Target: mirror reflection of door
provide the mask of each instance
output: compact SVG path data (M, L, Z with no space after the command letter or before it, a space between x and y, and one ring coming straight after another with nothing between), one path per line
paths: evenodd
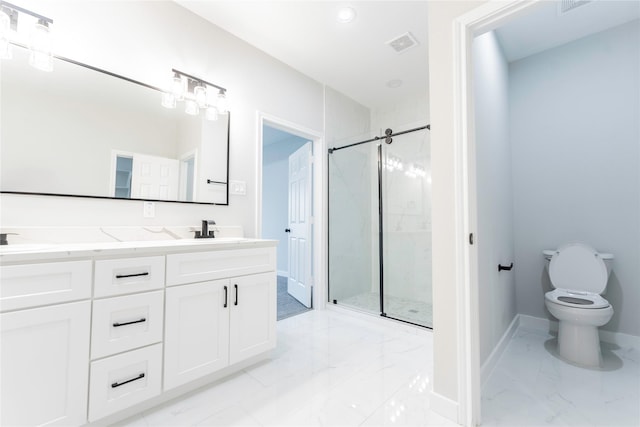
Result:
M179 177L178 173L179 167L178 160L162 157L135 153L115 154L114 167L112 171L111 190L112 197L123 198L163 200L177 200L178 195Z

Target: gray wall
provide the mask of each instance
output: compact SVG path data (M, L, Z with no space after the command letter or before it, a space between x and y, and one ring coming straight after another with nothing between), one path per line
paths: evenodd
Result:
M615 258L606 296L615 310L613 318L603 329L636 335L640 335L638 308L640 304L640 84L639 21L632 22L511 63L509 68L510 136L513 159L513 170L517 299L517 312L538 317L550 317L545 308L543 295L549 288L548 274L544 271L541 251L571 241L585 241L600 251L613 253Z
M509 110L508 64L494 33L490 32L476 38L473 45L476 142L477 172L478 234L477 238L478 252L480 335L481 363L486 360L516 315L515 270L498 272L497 264L509 265L514 259L513 207L513 190L511 182L511 152L508 120Z

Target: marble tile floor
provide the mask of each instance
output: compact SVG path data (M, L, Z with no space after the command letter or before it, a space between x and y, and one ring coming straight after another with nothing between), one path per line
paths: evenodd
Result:
M422 326L433 327L433 314L432 305L423 301L387 296L384 303L387 315L394 318L411 322ZM339 299L338 304L371 313L380 313L380 293L366 292L340 300Z
M371 426L457 425L430 410L429 394L433 365L433 337L430 331L409 325L329 309L309 311L277 322L278 344L270 360L250 367L226 379L128 419L118 425L129 427L148 426Z
M602 370L580 368L557 358L557 338L545 331L524 328L520 326L514 335L482 389L482 426L605 426L609 427L630 426L640 426L640 347L620 347L612 344L602 343L604 366Z

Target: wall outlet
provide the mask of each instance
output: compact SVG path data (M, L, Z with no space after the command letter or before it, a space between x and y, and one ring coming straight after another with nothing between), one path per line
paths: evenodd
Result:
M239 195L246 195L246 182L242 181L230 181L230 194Z
M155 216L155 203L153 202L144 202L143 205L143 217L146 218L154 218Z

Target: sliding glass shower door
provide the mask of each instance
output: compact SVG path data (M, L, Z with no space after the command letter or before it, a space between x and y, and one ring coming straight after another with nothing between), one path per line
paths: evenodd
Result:
M331 150L329 156L329 302L432 328L431 243L431 182L430 147L427 128L397 133L388 138L364 142Z
M382 144L382 225L383 295L381 311L385 316L432 328L431 243L431 169L428 130L424 129L394 137L392 144Z

